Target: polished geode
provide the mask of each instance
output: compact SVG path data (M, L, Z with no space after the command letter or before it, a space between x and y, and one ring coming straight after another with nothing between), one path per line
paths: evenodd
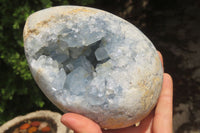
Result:
M39 86L46 96L59 108L65 112L69 111L81 114L95 121L103 128L113 129L127 127L140 121L149 114L155 105L159 96L162 84L162 76L163 72L160 60L155 48L148 38L134 26L128 22L116 16L104 11L92 8L76 6L58 6L39 11L31 15L27 20L24 30L25 53L33 76Z

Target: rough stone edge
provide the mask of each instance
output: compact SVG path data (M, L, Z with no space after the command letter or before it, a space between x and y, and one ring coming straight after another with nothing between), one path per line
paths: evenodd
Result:
M37 118L40 117L45 117L52 118L55 122L57 125L57 133L65 133L70 132L74 133L66 127L60 122L61 116L62 115L56 112L54 112L47 110L41 110L39 111L33 112L25 115L23 116L18 116L2 125L0 128L0 133L3 133L11 127L27 119L31 119L37 117Z

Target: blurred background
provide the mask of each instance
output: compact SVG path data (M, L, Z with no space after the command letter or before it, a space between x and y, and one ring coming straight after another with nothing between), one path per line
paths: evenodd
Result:
M19 115L24 115L33 111L46 109L62 113L43 95L33 79L30 72L25 58L23 44L23 28L27 17L32 13L39 10L53 6L64 5L80 5L98 8L112 13L125 19L137 27L153 42L155 47L163 54L165 71L166 72L172 75L174 83L174 129L175 133L200 133L200 1L198 0L33 0L16 0L12 1L6 0L0 0L0 83L0 125L13 118Z

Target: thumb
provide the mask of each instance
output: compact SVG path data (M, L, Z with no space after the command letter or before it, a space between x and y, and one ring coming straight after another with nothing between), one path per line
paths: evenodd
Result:
M73 130L77 133L102 133L100 126L93 121L81 115L73 113L67 113L62 116L61 121L64 125Z

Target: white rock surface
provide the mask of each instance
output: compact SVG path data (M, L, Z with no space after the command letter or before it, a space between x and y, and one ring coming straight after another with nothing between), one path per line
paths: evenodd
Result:
M155 105L159 96L162 84L162 76L163 72L161 63L158 55L152 43L136 27L124 20L116 16L101 10L91 8L75 6L62 6L45 9L31 15L27 20L24 30L25 53L32 73L37 83L49 99L58 107L65 112L69 111L81 114L86 116L98 123L102 128L113 129L127 127L136 123L148 115Z

